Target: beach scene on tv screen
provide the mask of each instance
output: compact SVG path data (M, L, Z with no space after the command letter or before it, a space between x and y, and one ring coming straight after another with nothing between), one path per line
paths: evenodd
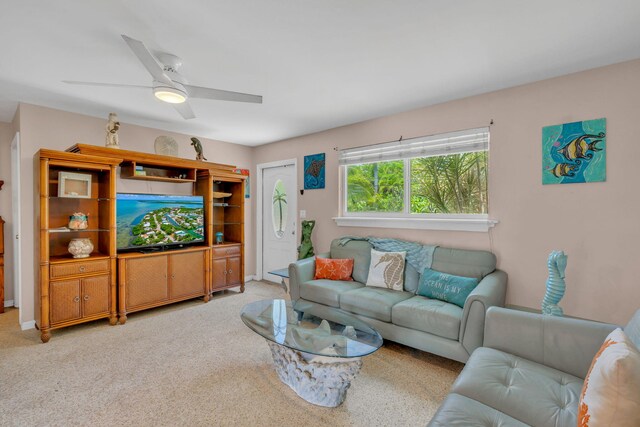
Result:
M203 202L201 197L193 196L174 196L131 194L118 194L116 203L117 217L117 245L119 249L179 244L203 241L204 237L204 221Z

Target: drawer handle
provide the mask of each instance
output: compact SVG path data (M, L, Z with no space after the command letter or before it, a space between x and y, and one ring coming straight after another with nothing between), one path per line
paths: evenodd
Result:
M230 268L228 272L230 274L232 274L232 270Z
M76 296L73 301L75 302L79 302L80 301L80 297L78 296Z
M226 269L224 272L224 275L228 274L227 273Z
M89 295L85 295L84 297L84 301L88 301L89 299Z
M85 266L80 266L79 269L80 272L85 272L86 268Z

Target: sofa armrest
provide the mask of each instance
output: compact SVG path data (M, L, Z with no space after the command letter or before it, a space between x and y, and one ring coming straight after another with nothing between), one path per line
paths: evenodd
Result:
M289 266L289 293L292 301L297 301L300 297L300 286L301 284L313 279L315 272L315 257L311 257L291 263ZM316 255L322 258L329 258L329 252Z
M484 277L466 299L463 311L463 315L460 329L459 340L467 352L470 354L477 348L482 346L485 326L485 314L488 308L492 306L504 306L506 293L507 281L507 275L504 271L496 270Z
M488 311L486 321L484 346L510 353L573 375L581 378L585 378L593 358L609 333L618 326L614 325L592 321L564 317L550 316L510 309L493 307Z

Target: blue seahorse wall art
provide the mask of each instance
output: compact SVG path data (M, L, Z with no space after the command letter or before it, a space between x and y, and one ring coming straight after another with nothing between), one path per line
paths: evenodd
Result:
M304 157L304 189L325 189L325 153L321 153L319 154L309 155Z
M597 182L606 180L606 118L543 127L542 132L542 184L565 184L574 183Z

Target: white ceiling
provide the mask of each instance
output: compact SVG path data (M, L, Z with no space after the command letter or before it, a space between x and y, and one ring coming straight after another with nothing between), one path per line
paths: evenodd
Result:
M257 145L481 93L640 57L640 0L538 0L209 0L156 1L152 0L53 1L3 0L0 16L0 121L11 121L19 101L106 118L110 111L118 112L120 121L248 145ZM153 52L164 51L180 56L184 63L181 72L191 84L265 96L263 105L194 99L190 101L197 118L187 121L143 89L97 88L65 85L61 80L73 80L150 85L150 76L120 37L122 33L143 41Z

